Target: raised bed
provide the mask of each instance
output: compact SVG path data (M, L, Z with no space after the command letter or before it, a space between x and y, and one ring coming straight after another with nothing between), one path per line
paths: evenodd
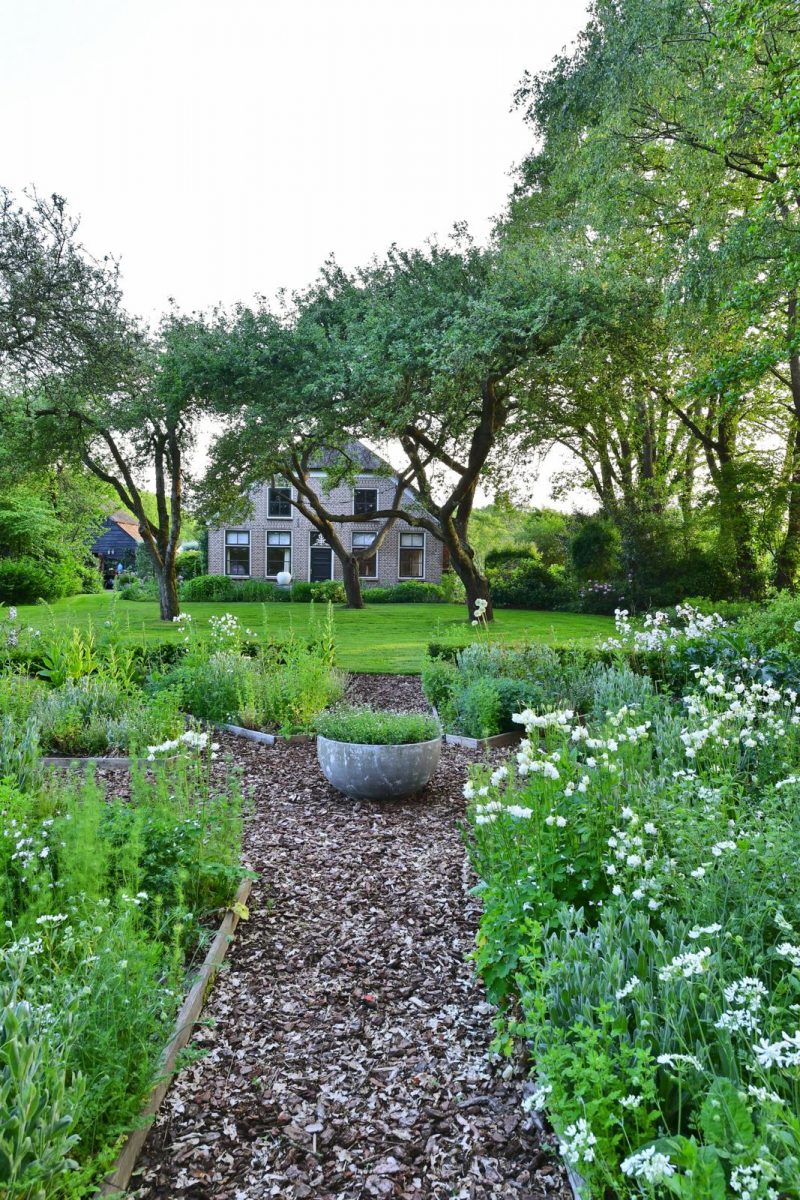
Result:
M106 1176L99 1189L100 1196L119 1196L126 1193L129 1181L139 1155L148 1135L150 1126L162 1103L171 1083L179 1053L189 1041L219 967L225 956L240 918L237 908L245 904L250 894L252 879L242 880L231 907L226 913L209 950L201 969L178 1014L173 1035L163 1052L158 1072L159 1080L140 1115L142 1123L128 1135L110 1173Z
M230 724L214 724L213 728L220 730L241 738L265 745L273 745L279 743L300 743L311 742L315 740L316 734L299 733L288 735L272 734Z
M523 730L503 733L483 738L474 738L452 733L443 733L444 741L449 744L458 745L471 749L483 749L500 748L519 744L525 735ZM436 706L432 706L433 715L439 720L439 716Z

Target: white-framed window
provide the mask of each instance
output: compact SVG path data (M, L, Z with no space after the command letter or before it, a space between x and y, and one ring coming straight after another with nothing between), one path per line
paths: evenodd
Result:
M269 486L268 493L267 515L271 518L287 518L292 516L291 493L291 487L284 485L279 486Z
M250 575L250 531L227 530L225 534L225 571L228 576L245 577Z
M377 511L378 505L378 488L355 488L353 495L353 511L354 515L368 516Z
M290 531L268 531L266 535L266 577L275 578L281 572L291 572L292 535Z
M408 532L400 534L399 545L399 554L398 575L399 579L423 579L425 574L425 536L423 532Z
M369 556L363 557L359 560L359 572L361 577L367 579L374 579L378 577L377 558L377 551ZM375 533L366 531L352 533L352 547L354 551L369 548L375 540Z

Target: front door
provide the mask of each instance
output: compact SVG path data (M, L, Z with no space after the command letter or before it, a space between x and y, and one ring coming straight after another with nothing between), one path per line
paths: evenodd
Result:
M330 580L333 576L332 550L319 532L311 533L310 564L310 582L316 582Z

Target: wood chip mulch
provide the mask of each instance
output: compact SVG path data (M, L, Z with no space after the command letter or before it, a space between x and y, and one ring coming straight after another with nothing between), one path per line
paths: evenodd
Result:
M254 811L246 830L245 859L260 876L250 897L250 920L241 923L225 970L219 977L191 1045L205 1054L176 1076L131 1183L136 1195L154 1200L183 1196L213 1200L392 1197L408 1200L563 1200L570 1195L558 1158L520 1108L525 1081L487 1059L492 1013L467 961L479 916L459 829L465 811L462 790L466 768L476 753L444 746L441 768L422 797L404 803L361 803L347 800L328 786L319 770L313 744L263 747L225 736L224 747L245 770L245 782L253 789ZM399 709L423 708L418 679L362 675L351 680L350 700Z

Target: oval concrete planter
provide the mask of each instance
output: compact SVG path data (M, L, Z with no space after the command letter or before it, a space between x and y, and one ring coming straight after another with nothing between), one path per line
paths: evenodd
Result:
M336 741L317 735L317 754L322 771L332 786L350 798L373 800L398 800L408 798L420 792L427 784L438 767L441 751L442 737L423 742L393 745L359 744Z

